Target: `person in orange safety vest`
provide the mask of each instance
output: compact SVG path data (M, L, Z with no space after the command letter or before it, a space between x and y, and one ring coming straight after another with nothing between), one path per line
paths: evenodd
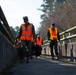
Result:
M55 49L55 53L57 57L58 60L59 58L57 47L57 40L61 41L60 40L60 37L58 28L54 26L56 25L55 24L54 22L51 26L51 28L48 28L47 36L49 41L50 41L50 46L52 59L54 60L54 58L53 47L53 45Z
M42 36L41 38L40 34L37 34L36 37L35 49L35 53L36 57L40 56L41 54L43 42Z
M33 37L33 41L35 41L35 30L34 25L30 23L27 16L24 16L23 18L24 22L25 23L21 24L20 31L18 36L21 41L22 46L25 48L27 58L26 62L28 63L29 62L29 58L32 58L32 49L31 51L32 45L32 35ZM28 49L28 50L27 51L27 49Z

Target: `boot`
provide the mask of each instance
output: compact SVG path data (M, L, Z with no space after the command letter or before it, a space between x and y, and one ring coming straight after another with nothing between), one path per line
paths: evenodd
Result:
M29 63L29 58L27 58L26 61L26 63Z
M57 54L57 60L59 60L59 56Z
M52 60L54 60L54 56L52 56Z

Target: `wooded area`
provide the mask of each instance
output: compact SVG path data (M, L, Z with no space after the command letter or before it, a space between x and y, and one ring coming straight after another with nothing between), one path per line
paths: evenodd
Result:
M41 23L40 22L41 26L38 30L39 33L40 31L40 33L43 37L44 41L45 40L47 39L46 35L47 37L47 31L48 27L50 27L52 23L56 23L56 26L59 28L60 32L61 32L72 27L76 25L76 0L43 0L43 4L42 4L40 9L38 9L44 13L41 15L42 22Z

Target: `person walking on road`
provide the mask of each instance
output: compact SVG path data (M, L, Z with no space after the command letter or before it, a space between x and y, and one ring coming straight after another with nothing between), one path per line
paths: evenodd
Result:
M54 22L51 26L51 28L48 28L47 36L49 41L50 41L50 46L52 59L54 60L54 59L53 46L55 50L55 54L57 58L58 59L59 59L58 50L57 48L58 40L60 41L60 37L58 28L54 25L56 24Z
M26 57L27 57L26 62L29 63L29 58L32 58L32 49L31 51L32 47L32 41L31 43L32 39L32 35L33 36L33 40L35 40L35 30L34 25L30 23L27 16L24 16L23 18L24 22L25 23L21 24L20 31L18 36L21 41L21 44L24 49L25 49Z
M37 57L41 55L42 47L43 44L43 40L41 36L39 35L41 34L37 34L36 37L35 50L35 56Z

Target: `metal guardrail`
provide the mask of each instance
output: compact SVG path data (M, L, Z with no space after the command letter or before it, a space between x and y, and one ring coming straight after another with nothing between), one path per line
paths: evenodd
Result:
M64 37L59 40L64 41L63 44L67 38L67 40L70 39L75 38L76 37L76 33L73 34L72 31L76 30L76 26L73 27L61 33L60 32L60 36L64 35L62 36ZM69 36L64 36L67 34ZM72 41L71 40L71 42L72 42Z
M14 46L14 39L12 35L11 34L10 28L8 24L4 14L1 7L0 5L0 75L5 75L1 73L6 69L6 67L14 61L17 57L17 51L15 47Z
M65 32L69 32L75 29L76 29L76 26L73 27L67 30L60 33L60 35L64 34Z
M11 33L10 28L4 14L2 9L0 5L0 30L8 39L13 45L14 43L14 39Z
M0 30L0 72L6 68L11 62L12 64L12 61L16 58L17 54L17 51L16 50L11 43L4 35Z

